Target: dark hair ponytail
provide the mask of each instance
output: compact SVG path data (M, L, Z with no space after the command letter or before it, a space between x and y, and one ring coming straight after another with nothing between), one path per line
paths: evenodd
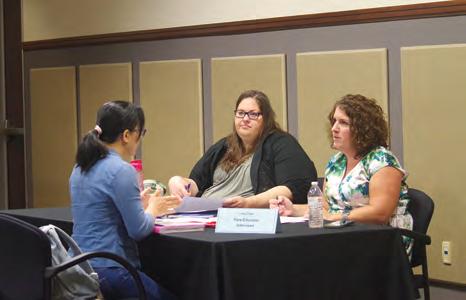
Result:
M76 158L76 164L81 168L81 172L88 172L97 161L106 157L108 153L108 149L106 145L115 142L126 129L131 131L139 127L139 136L143 132L145 121L144 114L142 108L126 101L110 101L101 106L97 113L97 118L96 127L85 135L78 147Z

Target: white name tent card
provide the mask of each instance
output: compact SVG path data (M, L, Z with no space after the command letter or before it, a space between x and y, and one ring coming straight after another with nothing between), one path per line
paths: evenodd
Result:
M250 233L273 234L280 231L280 219L278 215L278 209L263 209L255 208L251 209L247 208L218 208L217 221L215 232L218 233Z
M224 199L213 198L195 197L183 197L181 205L174 209L176 213L189 213L211 211L216 211L220 207L222 207Z

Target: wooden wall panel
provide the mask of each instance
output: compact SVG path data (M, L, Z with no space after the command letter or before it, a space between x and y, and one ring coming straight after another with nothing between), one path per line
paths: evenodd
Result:
M90 130L94 128L96 120L96 114L101 105L110 100L121 100L132 101L132 72L130 63L119 63L115 64L80 65L79 70L80 112L80 131L82 136Z
M67 206L71 204L68 190L68 180L74 164L74 159L77 148L77 121L76 98L75 67L55 68L31 69L30 74L31 125L31 132L32 142L31 147L32 161L33 207L44 207Z
M386 49L369 49L363 50L317 52L301 53L297 54L298 133L298 138L304 149L315 163L319 177L324 175L325 167L329 159L335 152L330 147L328 114L336 101L346 94L361 94L376 99L387 114L387 66Z
M463 215L466 210L464 186L464 178L461 174L466 168L465 150L466 146L466 83L466 44L458 45L429 46L401 48L402 68L403 127L405 166L410 174L408 181L410 186L423 190L433 198L436 206L429 231L432 238L432 245L428 248L430 277L466 284L466 240L464 239L465 219ZM444 239L451 241L452 266L444 265L441 261L441 243Z
M282 53L278 55L250 56L239 57L217 58L212 58L212 102L213 136L214 142L232 132L235 105L237 98L243 91L253 89L263 91L269 98L272 106L277 116L277 120L286 131L287 124L286 85L285 62L285 57Z
M144 109L146 117L146 125L148 132L142 143L142 151L143 165L145 178L149 178L159 180L167 184L169 178L174 175L188 176L191 169L203 153L204 148L203 129L202 91L201 74L201 59L196 59L184 60L144 62L140 64L140 86L141 104Z

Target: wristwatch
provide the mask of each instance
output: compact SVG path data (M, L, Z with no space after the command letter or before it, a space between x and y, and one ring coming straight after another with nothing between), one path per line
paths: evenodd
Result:
M342 214L340 222L342 223L340 224L344 224L348 222L349 221L348 219L350 212L351 211L344 211Z

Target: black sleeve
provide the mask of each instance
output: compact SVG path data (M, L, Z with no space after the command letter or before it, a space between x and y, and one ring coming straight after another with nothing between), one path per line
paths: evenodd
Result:
M225 139L222 139L210 147L207 151L194 166L190 173L189 178L195 181L198 187L199 191L197 196L201 195L203 192L213 184L213 173L218 162L223 155L225 146Z
M274 154L274 167L275 177L277 185L283 185L288 187L291 191L293 195L293 203L299 203L297 204L307 203L307 193L312 181L317 181L317 173L314 164L294 137L288 134L280 136L273 144L272 147Z

